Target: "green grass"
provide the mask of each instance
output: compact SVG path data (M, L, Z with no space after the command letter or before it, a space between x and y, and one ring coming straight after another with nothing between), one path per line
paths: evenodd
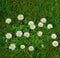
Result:
M58 37L56 40L59 41L59 45L60 43L60 0L0 0L0 58L60 58L60 44L59 46L55 48L51 45L52 41L55 41L51 39L50 36L52 33L56 33ZM28 21L33 20L36 26L38 25L36 24L40 21L40 17L41 18L43 17L47 18L47 22L44 26L43 28L37 28L34 30L33 31L28 28L30 27L26 24L28 24ZM28 31L32 34L31 35L29 39L24 38L26 37L17 38L15 35L15 34L17 30L22 30L23 32ZM8 32L10 32L14 35L13 38L6 43L5 44L5 39L6 41L5 34ZM8 49L8 47L10 43L15 43L17 47L16 50L12 51ZM17 19L17 15L20 14L20 13L24 15L25 17L24 21L18 21ZM43 31L44 34L43 35L41 38L37 36L36 37L36 32L39 30ZM46 27L48 23L52 23L54 26L54 28L50 30L46 30L48 29ZM12 19L12 23L9 25L5 23L5 19L7 18L11 18ZM28 51L28 46L29 46L32 45L35 47L35 51L31 52ZM18 47L22 44L25 44L26 46L27 47L23 50L22 50ZM43 48L42 49L41 44L44 44L45 47Z

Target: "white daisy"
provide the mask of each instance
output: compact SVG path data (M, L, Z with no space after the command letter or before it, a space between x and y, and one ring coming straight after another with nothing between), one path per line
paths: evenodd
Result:
M7 39L11 39L12 38L12 34L10 33L8 33L5 35Z
M33 30L37 27L34 25L30 25L30 29Z
M59 45L58 42L59 41L53 41L52 44L52 46L57 47Z
M42 36L43 32L42 31L38 31L37 34L38 36Z
M34 25L34 22L33 21L29 21L28 24L29 25Z
M22 31L17 31L16 34L17 37L21 37L23 33Z
M9 18L8 18L4 21L8 24L12 23L11 22L11 19Z
M49 29L53 28L53 25L52 24L48 24L47 27Z
M38 27L43 27L43 23L41 22L39 22L38 25Z
M22 14L20 14L17 16L18 20L23 20L24 19L24 15Z
M51 34L51 38L54 39L58 38L57 37L57 35L55 34Z
M25 45L21 45L20 48L23 49L25 48Z
M34 51L34 47L33 46L29 46L28 49L30 51Z
M30 33L29 32L25 32L24 35L25 37L29 38L30 37Z
M16 47L15 44L10 44L9 47L9 49L14 50L15 50Z
M47 19L46 21L46 18L41 18L41 22L44 23L46 23Z

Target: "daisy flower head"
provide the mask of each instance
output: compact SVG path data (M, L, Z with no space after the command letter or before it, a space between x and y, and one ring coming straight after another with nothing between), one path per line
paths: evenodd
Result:
M49 29L53 28L53 25L52 24L48 24L47 27L47 29Z
M29 32L25 32L24 35L27 39L28 38L30 37L30 33Z
M24 19L24 15L22 14L20 14L17 16L18 20L23 20Z
M41 22L39 22L38 25L38 27L43 27L43 23Z
M5 21L5 23L10 24L11 22L11 18L7 18Z
M23 49L25 48L25 45L20 45L20 48Z
M34 25L30 25L30 29L33 30L37 27Z
M12 38L12 34L10 33L8 33L5 35L7 39L11 39Z
M46 21L46 18L41 18L41 22L44 23L46 23L47 19Z
M17 31L16 34L17 37L21 37L23 33L22 31Z
M15 50L16 47L15 44L14 45L13 43L9 45L9 49L14 50Z
M42 31L38 31L37 34L38 36L42 36L43 32Z
M53 41L52 44L52 46L57 47L59 45L58 41Z
M29 21L28 24L29 25L34 25L34 22L33 21Z
M33 46L29 46L28 49L30 51L34 51L34 47Z
M57 37L57 35L55 34L51 34L51 38L54 39L58 38Z

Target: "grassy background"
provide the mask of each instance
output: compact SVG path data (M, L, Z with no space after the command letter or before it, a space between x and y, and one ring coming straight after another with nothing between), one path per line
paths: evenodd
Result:
M60 46L59 46L55 48L51 45L52 41L55 41L51 39L50 36L52 33L56 33L58 37L56 40L58 40L60 44L60 0L0 0L0 58L9 58L7 57L12 58L60 58ZM33 20L36 26L38 25L36 24L40 21L40 17L41 18L43 17L47 18L47 22L44 26L43 28L37 28L34 30L33 31L29 29L29 26L27 25L29 20ZM17 30L22 30L24 32L28 31L32 34L31 35L29 39L24 38L26 37L17 38L15 35L15 34ZM11 32L13 34L13 38L6 43L5 44L6 37L5 39L5 35L7 32ZM10 43L15 43L17 47L16 50L12 51L8 49L8 47ZM23 14L25 17L24 21L18 21L17 19L17 15L19 14ZM54 26L54 28L50 30L47 30L46 26L48 23L52 23ZM12 19L12 23L9 25L5 23L5 19L7 18L11 18ZM36 36L36 32L39 30L43 31L43 36L41 37ZM32 45L35 47L35 51L31 52L28 51L28 46L29 46ZM26 46L27 47L23 50L22 50L18 47L22 44L25 44ZM45 47L43 48L42 49L41 44L44 44Z

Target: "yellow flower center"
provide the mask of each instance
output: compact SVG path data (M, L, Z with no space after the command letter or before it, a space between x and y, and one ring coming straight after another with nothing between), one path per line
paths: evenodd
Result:
M11 46L11 48L14 48L14 46Z
M22 33L18 32L18 36L19 35Z
M19 17L22 18L22 16Z
M56 45L56 42L53 44Z
M10 35L7 36L10 37Z

